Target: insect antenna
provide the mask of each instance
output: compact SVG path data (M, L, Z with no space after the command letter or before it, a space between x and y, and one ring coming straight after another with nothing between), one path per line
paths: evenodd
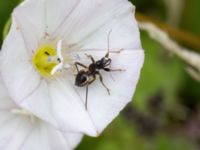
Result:
M110 35L112 31L112 29L108 32L107 39L107 50L108 50L105 56L106 57L108 58L109 57L110 49Z
M108 32L107 39L107 50L108 50L105 56L105 57L109 58L110 48L110 35L112 31L112 29ZM115 80L111 72L110 71L110 75L113 81L115 81ZM108 66L111 67L111 64Z

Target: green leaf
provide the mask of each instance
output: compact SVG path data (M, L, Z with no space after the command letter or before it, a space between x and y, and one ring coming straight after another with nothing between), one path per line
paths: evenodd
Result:
M7 21L4 27L3 32L3 39L5 39L10 29L11 23L11 16Z

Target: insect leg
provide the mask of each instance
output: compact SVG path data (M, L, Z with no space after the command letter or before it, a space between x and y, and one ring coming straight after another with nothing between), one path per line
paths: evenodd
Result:
M122 47L121 49L117 49L112 51L109 51L109 53L119 53L124 50Z
M94 75L92 79L88 81L88 85L89 84L93 83L96 79L96 75L95 77Z
M95 61L92 55L85 54L87 57L91 59L92 63L95 63Z
M88 108L87 106L88 102L88 91L89 85L87 83L86 89L86 93L85 106L86 111Z
M108 51L105 56L106 57L108 58L110 53L121 53L122 50L123 52L123 48L120 49L111 51Z
M79 71L78 66L80 66L84 68L86 68L88 67L83 64L78 62L75 62L74 64L77 70L78 73Z
M125 71L127 70L123 69L112 69L108 68L104 68L103 67L104 71L111 72L120 71L118 72Z
M97 73L99 76L100 81L102 84L106 89L109 95L110 95L110 91L108 87L107 87L103 81L103 79L102 75L98 72Z
M90 80L86 86L86 93L85 106L86 111L88 108L87 109L88 99L88 93L89 85L96 80L96 76L93 76L92 80Z

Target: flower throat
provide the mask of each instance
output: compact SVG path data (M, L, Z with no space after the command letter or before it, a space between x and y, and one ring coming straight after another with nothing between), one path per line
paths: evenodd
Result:
M32 62L37 71L42 75L40 76L47 77L52 76L51 72L55 66L56 67L60 62L60 59L57 57L56 48L50 45L47 45L43 46L37 49L37 50L34 55L32 59Z

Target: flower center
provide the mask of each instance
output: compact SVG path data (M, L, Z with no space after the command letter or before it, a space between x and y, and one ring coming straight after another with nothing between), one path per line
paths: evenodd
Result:
M56 48L50 45L45 45L41 47L37 49L37 50L34 55L32 59L32 62L39 73L44 77L48 77L52 75L51 72L60 62L61 61L59 57L58 58Z

